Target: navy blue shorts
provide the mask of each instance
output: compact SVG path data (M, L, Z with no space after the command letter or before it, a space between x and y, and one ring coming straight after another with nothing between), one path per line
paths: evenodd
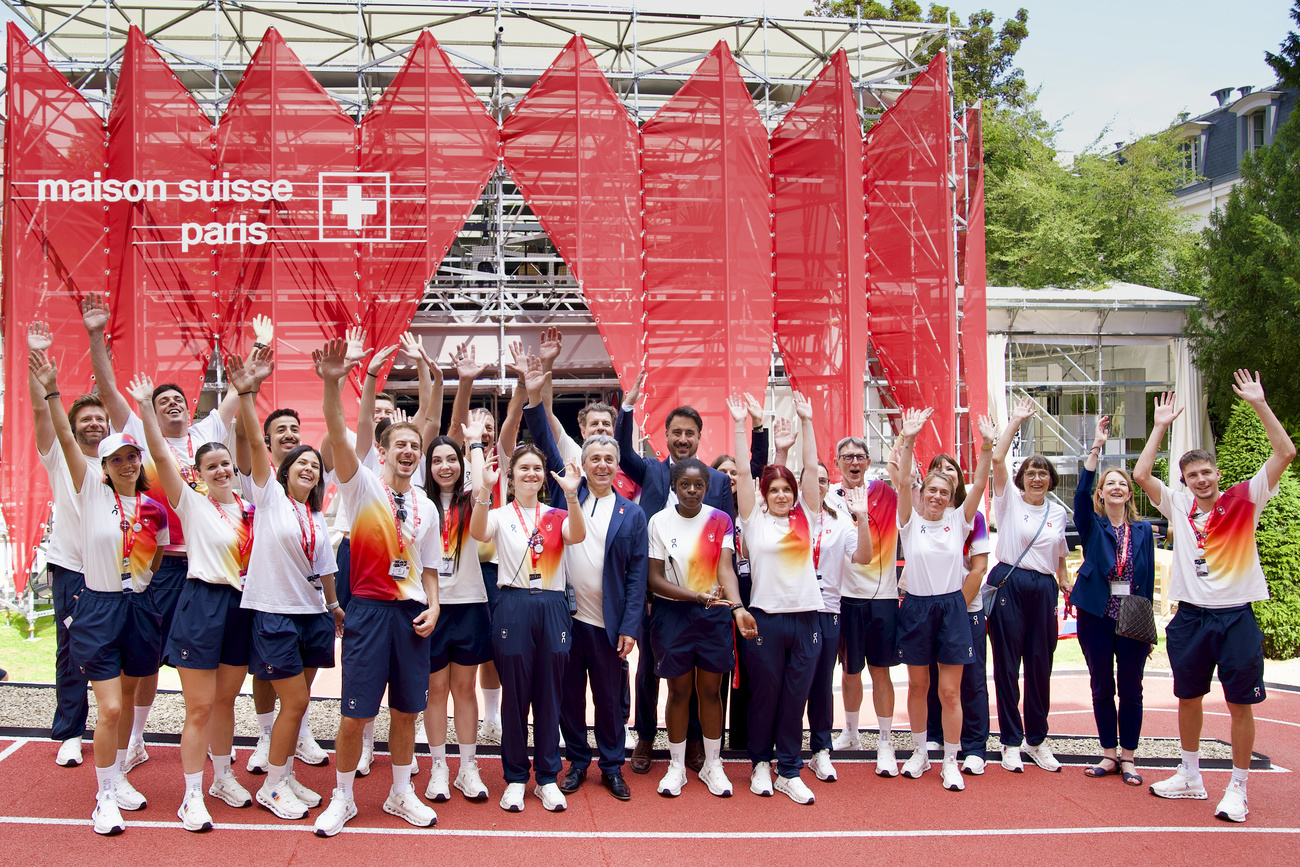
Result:
M463 666L476 666L492 660L490 621L487 603L443 604L434 632L430 637L430 673L442 671L451 663Z
M299 676L306 668L334 668L334 654L335 624L333 616L327 613L278 614L253 610L251 628L252 635L249 672L259 679L269 681Z
M730 608L720 606L709 608L692 601L672 600L655 597L652 604L649 630L655 662L654 670L657 677L671 679L685 675L697 668L712 673L729 673L735 667L735 641L732 628L733 616Z
M1262 702L1266 697L1264 684L1263 637L1250 604L1224 609L1211 609L1180 602L1177 612L1166 628L1167 648L1174 680L1174 694L1182 700L1205 696L1210 690L1211 680L1216 668L1226 701L1235 704L1252 704Z
M907 594L899 608L898 619L898 652L897 661L907 665L929 666L932 662L950 665L964 665L974 662L971 627L966 615L966 602L961 590L936 596L918 596Z
M85 588L79 592L72 613L72 622L69 628L69 654L75 669L91 682L109 680L119 676L142 677L154 674L158 669L159 649L162 643L161 618L149 588L141 593L104 592Z
M248 666L250 658L251 636L251 611L240 608L243 593L227 584L214 584L195 579L188 581L181 593L165 648L164 659L173 667L216 671L219 665Z
M153 602L161 618L160 636L161 634L160 664L169 664L164 657L166 647L181 593L188 582L188 559L186 555L165 554L158 570L152 578L149 589L153 597Z
M417 635L413 622L425 609L425 605L416 601L376 600L353 595L345 618L342 657L341 714L350 718L369 719L377 716L384 692L387 687L390 709L406 713L420 713L427 706L429 667L429 638Z
M841 597L839 657L845 673L859 675L867 665L874 667L888 667L898 663L898 600L893 598L865 599Z

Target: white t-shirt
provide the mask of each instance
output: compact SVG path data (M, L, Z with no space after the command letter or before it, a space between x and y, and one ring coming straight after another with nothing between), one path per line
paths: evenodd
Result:
M38 454L48 476L54 507L53 528L46 551L46 561L78 573L84 569L81 551L81 527L79 498L72 485L71 478L60 443L56 440L46 454ZM85 457L86 468L83 485L101 482L104 475L101 463L95 458Z
M1060 561L1068 552L1065 535L1066 531L1067 514L1063 506L1049 499L1042 506L1031 506L1024 501L1023 493L1008 479L1001 495L994 493L993 506L998 531L995 555L998 561L1011 566L1019 560L1018 568L1055 576ZM1035 540L1031 548L1021 557L1031 540ZM1044 513L1047 521L1043 526Z
M970 532L967 537L963 559L963 581L970 574L973 556L991 554L992 546L989 539L986 519L982 512L977 512ZM968 613L978 612L982 610L982 598L978 592L972 601L966 605Z
M188 577L214 584L226 584L241 591L252 550L253 528L252 502L239 498L228 504L220 504L186 486L181 489L181 498L175 511L187 532Z
M398 499L380 477L364 466L359 466L351 479L339 483L340 495L351 516L350 535L350 589L353 596L381 600L411 600L427 605L428 597L422 582L424 568L436 569L440 561L439 516L433 504L418 488L412 487L401 495L404 509L398 505ZM399 531L396 515L399 508L406 514Z
M735 550L734 529L730 518L724 511L702 504L699 512L691 518L682 517L675 506L667 506L648 520L648 554L650 558L663 561L666 580L695 593L712 593L718 586L718 565L724 550Z
M583 510L585 533L583 543L565 546L563 564L567 580L574 586L577 606L576 620L604 629L603 610L603 567L609 526L612 518L616 496L612 491L599 499L589 492L585 501L580 506Z
M142 592L150 583L149 568L157 548L166 545L169 537L165 506L141 494L137 513L137 497L117 497L113 489L102 481L102 473L85 476L78 498L81 517L81 547L86 585L89 589L106 592L122 592L123 554L126 541L131 541L129 564L124 568L129 574L133 592ZM132 526L124 533L118 508L119 499L126 519ZM137 523L142 528L138 532L133 529Z
M1169 531L1173 539L1173 563L1170 595L1173 600L1208 608L1226 608L1269 599L1269 592L1259 559L1255 533L1260 516L1267 503L1278 491L1277 487L1269 488L1266 470L1262 467L1251 479L1237 484L1222 492L1206 523L1189 491L1173 492L1161 481L1161 500L1158 509L1168 520ZM1203 544L1199 543L1191 522L1193 517L1197 518L1198 530L1205 535Z
M856 526L847 512L837 512L837 517L833 518L823 509L812 529L813 535L814 564L822 601L821 612L836 614L840 613L841 603L841 590L844 577L850 570L858 543Z
M283 486L272 477L263 488L258 488L249 477L247 490L255 506L253 547L241 602L243 608L281 614L319 614L326 610L320 576L335 574L337 567L324 516L288 496Z
M536 508L524 509L513 502L489 512L487 533L490 541L494 541L499 562L498 587L565 591L566 579L563 563L563 528L567 520L567 512L540 504ZM541 529L542 552L535 552L529 542L535 529ZM532 578L534 574L540 577L534 586Z
M194 484L194 490L201 494L206 494L207 487L194 468L194 456L205 443L212 442L225 443L229 430L215 409L202 419L189 426L186 436L177 438L164 437L169 446L170 457L181 472L182 477ZM183 529L161 486L155 464L159 458L145 449L145 468L151 483L149 495L167 508L171 541L165 548L167 554L187 554L187 548ZM122 431L133 437L143 446L146 442L143 423L133 411Z
M907 568L908 594L916 596L938 596L960 590L967 572L963 565L965 541L973 524L966 522L964 510L950 507L938 521L925 520L917 510L913 510L906 524L900 528Z
M465 521L459 560L455 559L457 539L455 535L459 524L459 515L449 514L451 494L440 494L445 515L439 534L440 557L435 564L439 571L439 604L463 604L486 603L488 599L478 558L477 545L468 532L469 522ZM464 508L472 510L472 502L468 502ZM451 565L451 570L446 569L446 565Z
M767 613L790 613L821 610L822 600L813 564L811 527L801 500L786 518L776 518L767 513L757 501L749 516L743 520L745 544L748 550L752 580L751 606Z

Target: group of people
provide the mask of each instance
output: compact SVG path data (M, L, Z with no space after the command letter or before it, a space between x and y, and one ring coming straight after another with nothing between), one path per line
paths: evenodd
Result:
M1191 451L1178 462L1187 491L1174 492L1151 474L1159 443L1178 412L1171 395L1156 401L1155 428L1133 474L1097 466L1110 430L1103 416L1079 480L1073 512L1085 555L1074 581L1066 569L1066 510L1051 495L1059 479L1051 459L1033 454L1011 476L1007 453L1034 404L1019 402L1003 431L979 418L980 447L969 485L957 458L938 454L922 473L912 447L931 411L911 408L901 415L885 481L870 481L867 442L850 434L835 444L836 483L819 457L810 402L794 393L795 418L772 419L751 395L730 396L735 451L706 464L697 457L703 420L689 405L672 409L664 422L669 457L657 462L638 454L631 424L645 372L617 407L593 402L579 414L579 443L553 412L551 372L562 336L547 328L537 351L512 346L518 384L503 422L469 405L474 381L485 369L467 342L452 351L459 383L447 432L441 433L442 372L413 336L372 353L357 328L313 353L327 435L319 449L300 441L298 410L284 407L259 420L255 397L274 367L272 322L255 319L253 352L224 359L229 389L217 410L195 424L182 389L137 375L120 394L103 336L109 311L93 294L82 305L99 394L77 396L65 413L44 323L28 329L36 445L51 479L57 516L48 551L58 624L58 764L80 764L88 682L97 697L95 832L122 832L122 812L146 805L126 773L148 757L141 737L162 663L178 669L184 698L182 826L194 832L212 828L202 780L209 756L215 770L207 794L240 808L256 802L282 819L303 819L324 800L297 780L293 761L328 762L306 719L315 671L335 664L335 636L341 636L341 719L335 740L336 785L314 831L333 837L357 814L354 783L373 763L375 718L387 693L392 780L383 810L426 828L453 786L471 801L490 797L475 758L479 732L478 681L485 699L484 734L500 737L505 811L523 811L529 778L545 810L562 811L596 760L602 786L621 801L633 795L622 770L651 771L660 679L667 680L668 765L655 790L676 798L694 775L716 797L732 795L721 743L748 752L750 791L812 805L816 796L801 776L805 714L815 778L835 781L831 751L862 750L863 669L869 673L877 727L876 774L920 778L941 750L941 786L954 792L985 771L990 724L985 651L991 644L1003 769L1021 774L1025 758L1049 772L1062 770L1046 741L1059 594L1077 609L1104 759L1085 774L1143 784L1134 761L1142 720L1142 673L1151 645L1126 627L1127 600L1153 597L1153 532L1134 507L1135 482L1170 521L1178 613L1167 632L1184 754L1177 774L1149 788L1162 798L1207 798L1198 767L1201 703L1216 667L1232 713L1233 777L1215 815L1244 822L1255 703L1263 700L1261 637L1249 603L1268 597L1253 540L1255 521L1296 451L1267 404L1259 379L1240 371L1236 389L1263 419L1275 452L1252 480L1220 493L1213 455ZM261 736L246 769L266 779L252 796L231 771L236 696L250 672ZM409 420L375 384L399 348L419 369L420 408ZM892 666L906 665L910 754L900 767L895 753ZM415 723L422 712L432 760L424 801L415 792ZM345 422L342 381L365 370L357 430ZM834 668L841 665L845 726L834 739ZM449 702L460 761L452 784L447 751ZM980 507L991 481L996 551ZM330 486L340 502L332 533L322 509ZM594 700L594 752L588 743L587 686ZM635 706L636 746L627 757L625 729ZM638 650L634 690L626 659ZM786 463L797 445L799 475Z

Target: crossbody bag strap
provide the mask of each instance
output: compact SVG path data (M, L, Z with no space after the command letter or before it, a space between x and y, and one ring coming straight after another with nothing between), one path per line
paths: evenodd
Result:
M1032 538L1015 562L1001 584L997 585L999 588L1009 580L1010 574L1018 568L1019 564L1028 553L1041 534L1046 524L1050 506L1045 509L1044 515L1037 530Z

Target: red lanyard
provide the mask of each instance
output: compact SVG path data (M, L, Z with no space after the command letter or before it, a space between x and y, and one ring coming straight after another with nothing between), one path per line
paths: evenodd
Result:
M1131 527L1125 522L1117 532L1118 543L1117 559L1115 569L1115 574L1120 577L1124 575L1124 570L1131 553Z
M314 554L316 546L316 527L308 506L304 505L302 509L309 515L305 525L302 516L298 510L299 503L291 497L289 498L300 527L302 549L307 559L309 568L314 562ZM310 540L308 534L308 526L310 526Z
M450 556L450 539L451 525L459 523L457 519L458 510L453 508L448 511L443 517L442 524L440 530L443 556L446 557Z
M236 502L240 507L242 519L248 530L247 539L238 546L239 559L241 570L241 576L246 570L246 566L253 541L253 533L251 525L249 525L247 511L241 499L237 494L233 494ZM235 532L237 540L239 535L238 529L234 524L222 506L209 493L208 497L220 517Z
M1210 529L1210 522L1212 518L1213 512L1205 512L1206 518L1205 529L1202 531L1197 528L1193 515L1189 514L1188 519L1199 549L1204 550L1208 537Z
M188 455L188 461L184 461L179 453L168 440L168 447L172 454L183 478L191 488L195 488L197 484L195 474L192 438L187 431L186 440Z
M391 488L385 483L384 487L394 520L397 534L399 552L399 558L404 555L404 539L402 533L402 521L397 518L398 510ZM420 519L418 512L418 502L413 489L407 492L411 497L411 514L413 525L412 538L415 539L418 534Z
M528 541L530 548L531 565L536 568L544 548L543 539L539 528L540 514L540 501L535 506L534 526ZM524 529L528 530L524 515L516 499L512 504Z
M813 556L815 570L819 565L821 545L825 527L826 512L822 511L819 516L819 524L818 533L813 546Z
M122 554L123 562L128 561L136 540L136 532L143 527L140 522L141 506L141 496L138 490L135 496L134 523L126 517L120 497L114 489L114 495L116 500L117 510L120 517L120 527L123 535Z

